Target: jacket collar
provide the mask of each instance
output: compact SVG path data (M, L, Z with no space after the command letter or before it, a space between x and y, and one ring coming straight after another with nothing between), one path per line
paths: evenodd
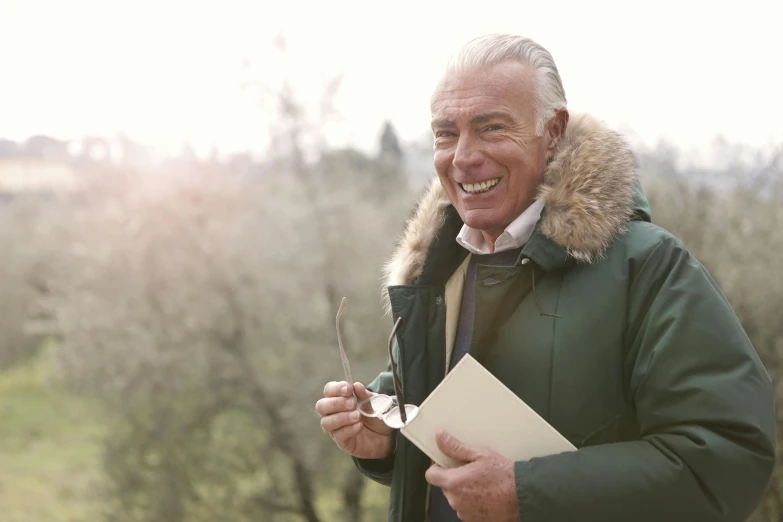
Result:
M545 201L544 210L533 234L521 252L547 271L576 263L592 263L601 258L615 237L625 232L627 223L635 218L649 220L649 212L637 176L637 161L629 146L620 136L589 114L572 115L565 134L539 188L538 198ZM454 241L463 224L436 176L416 207L391 258L385 265L383 293L388 308L387 286L425 284L443 284L468 253Z

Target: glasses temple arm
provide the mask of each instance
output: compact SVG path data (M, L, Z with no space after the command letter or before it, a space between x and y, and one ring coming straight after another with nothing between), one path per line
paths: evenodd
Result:
M401 418L403 425L407 422L407 415L405 405L405 401L400 381L397 370L397 365L394 360L393 355L393 345L396 334L403 317L399 317L395 323L389 338L388 345L389 356L390 358L392 370L392 375L395 393L397 397Z

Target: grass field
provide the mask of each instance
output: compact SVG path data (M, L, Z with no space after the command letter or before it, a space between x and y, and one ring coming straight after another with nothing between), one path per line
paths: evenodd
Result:
M104 500L101 496L104 484L102 476L102 438L104 434L103 417L97 405L79 397L65 395L46 385L47 370L51 360L44 349L40 357L0 374L0 522L99 522L104 520ZM385 519L389 489L370 482L364 492L365 521ZM331 491L322 491L317 504L325 520L339 520L341 493L336 489Z
M0 522L86 522L102 519L100 456L102 429L97 408L82 399L66 396L48 389L45 383L46 357L38 358L0 374Z

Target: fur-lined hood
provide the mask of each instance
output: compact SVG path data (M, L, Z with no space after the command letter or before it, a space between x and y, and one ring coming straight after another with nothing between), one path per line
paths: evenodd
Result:
M634 213L634 198L637 187L637 161L629 146L621 136L593 117L583 114L572 116L553 160L547 168L538 196L546 201L536 232L565 249L568 256L581 263L591 263L601 257L617 235L622 234ZM452 205L436 176L430 187L418 204L414 213L407 223L401 239L391 258L384 268L383 295L388 286L413 284L421 274L431 246L446 221L447 209Z

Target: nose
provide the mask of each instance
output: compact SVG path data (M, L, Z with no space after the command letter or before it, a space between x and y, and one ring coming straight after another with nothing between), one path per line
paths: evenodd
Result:
M463 171L480 165L484 159L483 153L475 140L467 133L462 133L459 138L452 162L455 168Z

